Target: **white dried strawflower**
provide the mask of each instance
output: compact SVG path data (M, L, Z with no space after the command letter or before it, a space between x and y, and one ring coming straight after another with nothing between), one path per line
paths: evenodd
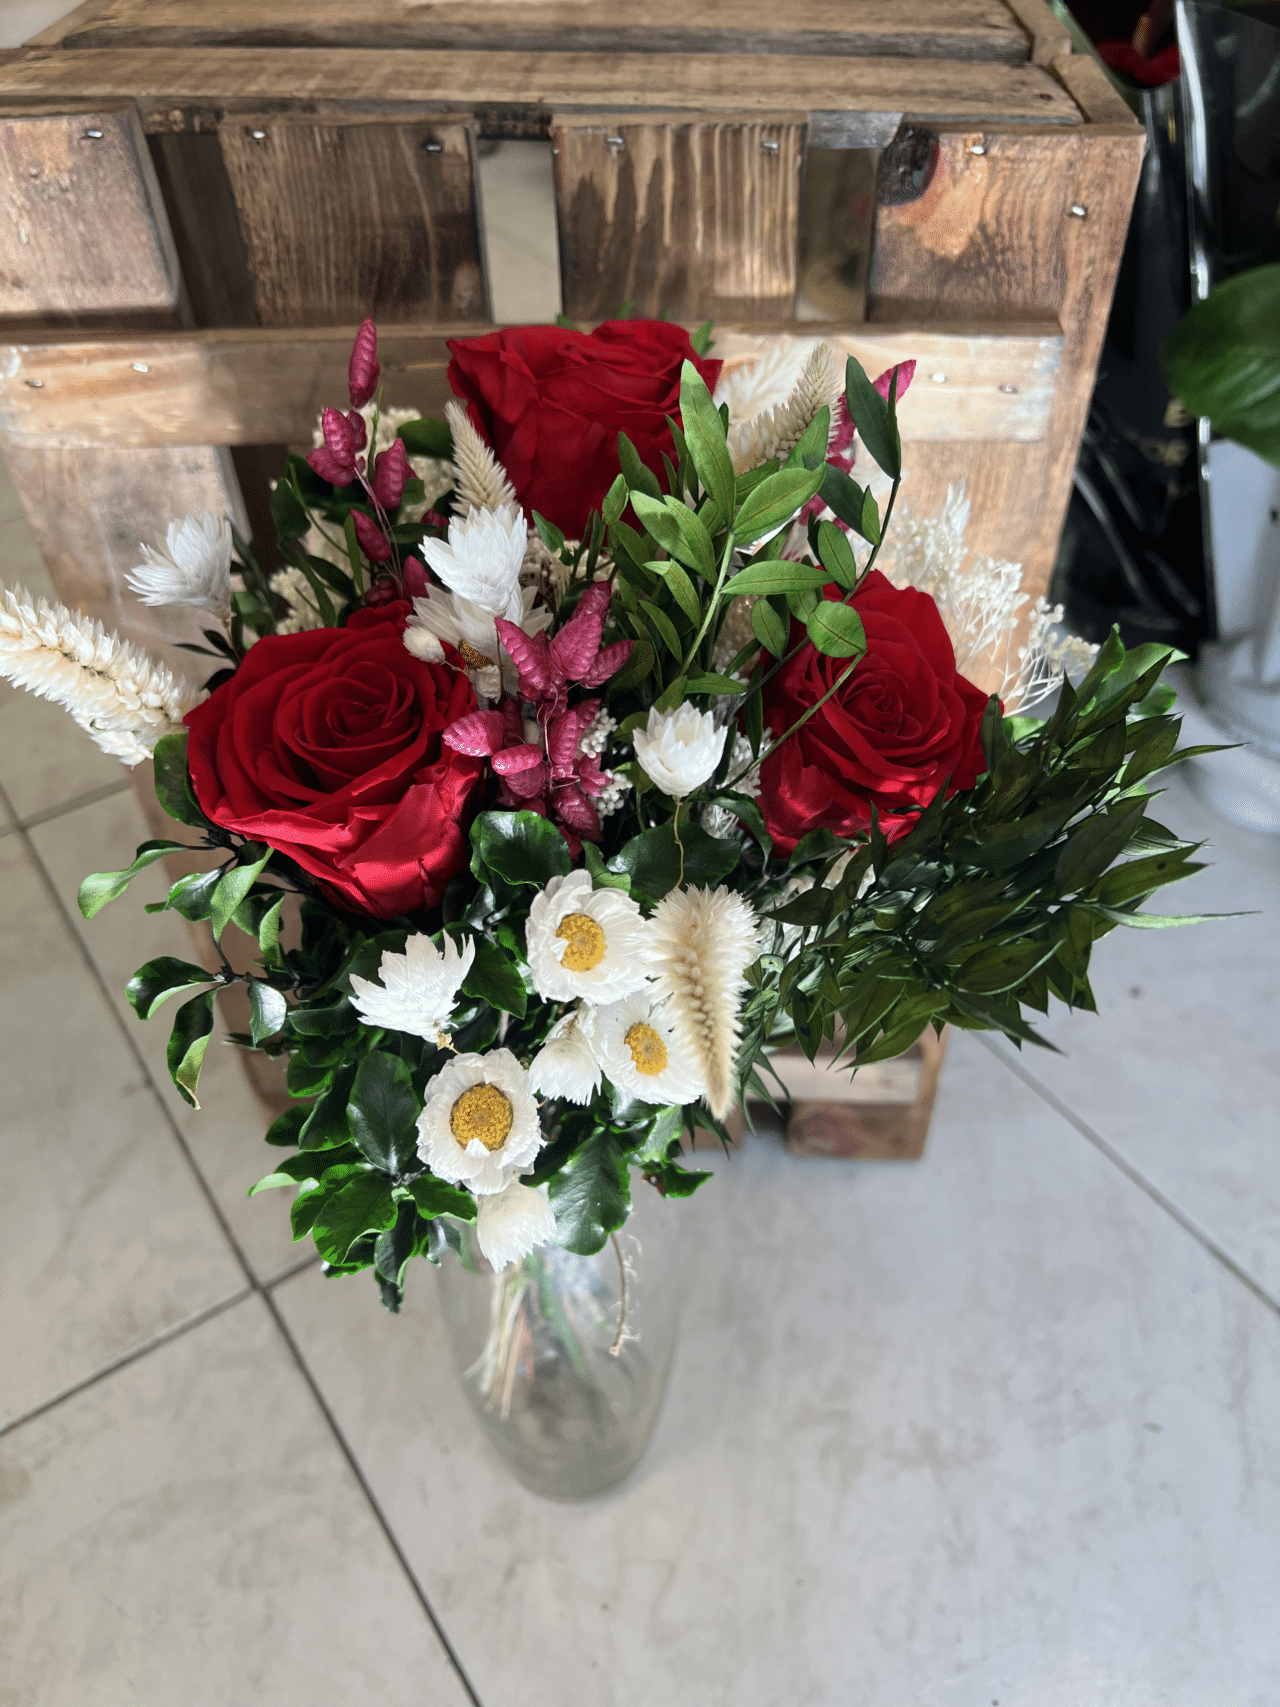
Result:
M588 1105L599 1087L601 1074L600 1066L590 1046L582 1021L588 1010L577 1008L566 1014L555 1024L542 1047L533 1058L529 1068L529 1083L535 1093L548 1098L559 1098L581 1106Z
M949 489L942 511L929 519L906 515L895 529L885 572L895 585L912 587L932 597L954 646L958 673L991 686L1003 701L1006 713L1025 713L1058 690L1064 675L1087 671L1098 649L1090 643L1054 630L1063 617L1062 606L1050 607L1041 596L1030 609L1027 644L1014 651L1013 642L1021 610L1030 597L1022 591L1022 565L970 553L965 538L971 508L962 483Z
M842 380L834 353L828 344L820 343L815 346L797 383L785 402L742 422L731 424L728 435L728 448L736 474L755 468L775 457L785 461L824 406L833 410L842 392Z
M527 1170L544 1142L535 1102L524 1071L510 1050L497 1049L484 1054L456 1054L428 1085L426 1103L417 1121L419 1156L439 1178L465 1186L478 1196L502 1191L512 1178Z
M447 541L425 537L420 548L428 565L450 591L495 616L506 617L513 604L519 609L521 591L520 576L527 539L527 528L519 506L502 505L494 509L470 509L464 519L456 516L450 521Z
M593 889L590 874L580 869L552 879L531 902L526 929L527 956L535 989L544 999L556 1001L582 1000L609 1003L642 987L647 974L648 929L636 901L614 888Z
M707 1090L699 1061L667 1007L649 990L642 990L616 1003L589 1011L583 1021L590 1044L611 1083L626 1094L658 1106L690 1103Z
M455 495L457 508L496 509L502 506L517 506L516 494L505 471L470 420L465 405L454 398L446 404L445 415L452 433Z
M652 782L671 798L683 798L707 782L715 772L722 756L727 728L717 728L714 713L700 712L687 701L674 711L663 712L654 707L650 709L646 725L634 730L632 739L638 762Z
M475 939L469 937L462 948L446 933L439 949L429 935L418 933L407 937L403 955L384 950L378 971L379 983L351 974L352 1003L366 1024L416 1035L442 1046L448 1041L448 1024L460 989L475 959Z
M479 1196L477 1208L476 1233L481 1252L494 1270L500 1270L528 1256L532 1250L554 1240L557 1232L555 1217L544 1189L528 1187L513 1178L502 1191Z
M0 676L64 707L103 751L131 766L149 757L162 736L181 730L184 716L203 698L203 692L95 621L58 603L35 602L24 588L0 589Z
M425 597L413 600L413 611L403 635L405 647L426 662L442 662L444 642L461 652L467 664L469 675L478 692L491 702L499 698L505 684L508 692L516 692L519 671L502 648L495 625L495 614L519 626L529 636L546 628L554 618L547 605L533 607L537 592L531 587L516 587L506 610L495 613L449 591L431 586Z
M744 898L722 887L715 889L691 888L674 890L657 906L650 922L654 994L666 1002L664 1014L680 1042L683 1057L695 1067L705 1083L708 1106L718 1120L727 1115L734 1096L734 1060L740 1031L739 1008L746 986L744 973L759 951L760 927L754 910Z
M139 545L145 562L126 572L126 581L144 605L186 605L209 612L221 623L230 618L230 566L233 542L229 518L203 511L169 523L164 548Z

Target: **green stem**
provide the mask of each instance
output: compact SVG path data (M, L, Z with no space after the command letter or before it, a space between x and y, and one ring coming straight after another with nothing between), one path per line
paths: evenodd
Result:
M712 599L709 603L700 627L681 666L680 675L686 675L717 610L735 545L735 535L731 529L728 534Z
M762 752L758 759L752 759L726 787L731 791L736 789L738 783L752 770L760 766L788 739L795 733L841 688L851 675L864 654L858 654L841 674L831 688L788 729Z
M675 801L675 811L673 821L673 835L680 854L679 874L677 888L683 887L684 864L684 850L678 830L680 811L683 801L683 797L677 797Z

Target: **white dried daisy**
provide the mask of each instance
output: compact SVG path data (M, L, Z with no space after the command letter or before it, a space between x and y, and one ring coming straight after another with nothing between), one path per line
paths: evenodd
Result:
M230 619L230 566L233 542L229 518L203 511L169 523L163 549L140 544L144 562L126 573L127 583L145 605L185 605L208 611L221 622Z
M533 1058L529 1070L529 1083L534 1092L544 1097L557 1098L583 1106L588 1105L600 1085L601 1071L582 1024L587 1010L575 1009L556 1022L542 1047Z
M740 1030L739 1007L747 986L743 973L759 953L760 927L755 912L744 898L723 887L713 890L694 887L672 891L656 908L651 920L655 996L666 1000L665 1013L679 1040L683 1058L695 1062L705 1082L708 1105L718 1120L727 1115L734 1093L734 1059Z
M450 591L495 616L505 616L514 601L519 609L519 579L527 542L527 527L519 507L502 505L495 509L470 509L465 519L454 517L449 523L448 541L425 537L420 548L429 566Z
M657 787L673 798L683 798L712 778L721 758L727 731L725 727L717 728L713 712L700 712L687 701L674 711L663 712L651 707L646 725L633 731L633 743L639 764Z
M510 1050L496 1049L484 1054L463 1054L453 1057L428 1085L426 1105L418 1118L418 1154L438 1178L464 1185L478 1196L503 1191L511 1178L528 1169L544 1140L526 1073Z
M513 1178L501 1192L483 1195L479 1197L476 1227L477 1239L483 1254L493 1268L499 1270L527 1256L534 1248L553 1241L557 1231L554 1213L544 1190L525 1186Z
M504 686L513 693L518 685L518 671L498 640L494 612L444 589L430 588L426 596L414 600L414 610L404 631L404 644L415 656L432 663L443 660L442 641L462 653L475 686L489 700L497 699ZM548 627L553 613L548 606L535 607L536 589L516 586L506 610L495 613L532 635Z
M444 935L442 950L425 933L408 936L403 955L386 950L382 955L379 970L380 984L352 974L353 1005L367 1024L419 1036L440 1045L447 1042L447 1026L460 989L475 958L475 941L469 937L461 949L452 937Z
M612 1002L643 987L648 971L648 929L635 900L614 888L593 889L589 873L580 869L554 879L532 900L526 930L527 952L535 989L546 1000Z
M651 1104L664 1105L691 1103L706 1092L706 1086L698 1058L682 1036L673 1019L656 996L644 990L609 1006L590 1010L583 1023L591 1045L610 1081L620 1090Z

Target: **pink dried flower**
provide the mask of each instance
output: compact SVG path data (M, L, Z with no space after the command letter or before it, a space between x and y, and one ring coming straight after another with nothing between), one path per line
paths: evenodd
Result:
M353 346L349 366L349 385L350 399L354 409L360 409L372 399L377 389L380 376L380 368L377 358L377 335L374 321L367 317L358 330Z
M612 591L607 583L593 583L582 595L573 615L550 643L543 632L529 637L516 625L499 617L495 624L500 640L520 672L520 696L537 705L543 722L565 709L569 682L580 682L591 687L600 686L620 670L632 651L633 642L627 639L602 650L599 642Z
M397 601L400 597L399 590L394 580L389 577L381 577L372 584L365 597L366 606L376 608Z
M495 710L484 710L470 713L456 720L443 731L442 740L452 749L471 756L491 756L501 751L507 739L503 716Z
M374 462L372 477L369 483L370 490L377 503L385 510L395 509L400 503L409 469L406 448L403 441L397 438L389 449L377 455Z
M409 599L426 598L431 585L424 566L415 556L409 555L403 563L402 580L405 594Z
M361 511L353 510L351 513L358 542L365 555L374 563L386 563L392 558L393 550L391 543L373 521Z
M323 410L321 424L324 444L310 453L306 459L310 467L323 479L340 488L351 484L356 475L356 454L359 448L348 417L335 409L327 407Z

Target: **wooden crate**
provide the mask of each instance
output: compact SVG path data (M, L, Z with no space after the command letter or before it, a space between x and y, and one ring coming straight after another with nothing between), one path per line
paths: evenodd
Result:
M968 483L973 549L1022 562L1028 591L1044 591L1050 574L1141 159L1143 134L1091 58L1076 56L1043 0L815 0L790 14L765 0L714 0L695 15L675 0L387 0L371 9L338 0L90 0L16 53L0 57L0 162L8 198L0 232L0 439L60 595L163 653L157 619L122 590L139 542L190 508L226 508L257 541L265 536L267 486L288 445L307 445L320 404L340 399L352 329L369 312L379 320L388 401L438 410L447 394L445 338L486 328L489 294L476 159L481 136L543 137L553 144L564 312L587 322L631 299L638 313L717 322L715 354L745 360L765 335L827 333L875 372L909 355L921 363L900 415L909 471L903 500L917 516L939 511L951 482ZM833 324L796 320L805 288L826 304Z

